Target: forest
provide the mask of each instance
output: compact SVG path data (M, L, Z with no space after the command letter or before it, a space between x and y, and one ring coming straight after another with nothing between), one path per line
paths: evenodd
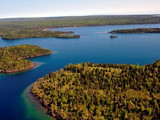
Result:
M124 29L114 30L108 33L120 33L124 34L131 33L129 34L134 33L160 33L160 28L139 28L135 29Z
M69 32L57 31L44 31L44 29L50 28L69 27L91 26L111 25L115 25L134 24L156 24L160 23L160 16L154 15L103 15L101 16L89 16L69 17L58 17L38 18L24 18L0 19L0 37L1 35L2 39L9 40L15 39L32 38L50 37L67 38L78 38L81 36L77 35L65 35Z
M58 119L71 120L92 120L104 120L108 119L123 120L127 119L132 120L158 120L160 117L160 59L151 64L144 65L144 66L126 64L99 64L93 63L69 64L59 71L50 73L44 77L40 78L37 82L34 83L31 90L31 94L39 100L43 106L47 108L50 115Z
M50 50L41 48L41 47L35 45L31 45L25 44L23 45L15 46L5 47L1 47L0 50L0 73L11 73L15 72L24 71L30 69L34 67L34 64L28 60L24 59L27 58L42 56L47 55L53 53Z
M80 38L80 35L66 35L74 32L69 32L71 31L67 32L55 31L50 31L34 30L26 30L20 29L22 30L13 30L15 31L6 32L1 35L2 39L7 40L23 39L26 38L47 38L51 37L62 38Z

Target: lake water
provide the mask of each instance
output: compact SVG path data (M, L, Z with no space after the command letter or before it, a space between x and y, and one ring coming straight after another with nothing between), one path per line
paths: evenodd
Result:
M66 65L70 63L90 62L101 63L109 63L138 64L142 65L154 62L156 60L160 59L160 34L114 34L119 37L116 39L109 39L110 34L106 32L116 29L119 29L153 27L153 28L158 27L160 28L160 24L151 24L147 25L120 25L88 27L66 28L59 28L55 30L73 31L77 34L81 35L81 39L71 39L49 38L37 38L31 39L15 40L9 41L0 39L0 47L25 44L33 44L41 46L41 47L49 49L56 53L51 55L35 58L30 59L30 61L44 63L38 67L29 71L17 74L7 75L0 75L0 120L40 120L45 118L50 119L42 115L42 111L38 112L35 104L31 102L30 98L24 92L28 86L34 82L39 78L43 76L52 71L58 70Z

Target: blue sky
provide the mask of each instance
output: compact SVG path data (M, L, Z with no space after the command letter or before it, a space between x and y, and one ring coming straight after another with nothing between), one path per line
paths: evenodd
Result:
M159 14L160 12L160 0L0 0L1 5L0 6L0 18L4 18L23 17L33 17L62 16L70 16L89 15L102 15L107 14L105 15L116 14Z

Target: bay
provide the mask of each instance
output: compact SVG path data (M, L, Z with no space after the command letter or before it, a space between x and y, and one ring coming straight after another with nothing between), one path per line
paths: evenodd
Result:
M26 88L33 83L39 78L44 76L50 72L58 70L62 68L66 65L70 63L74 64L84 62L106 63L125 64L138 64L143 65L151 63L156 60L160 59L160 34L156 33L142 34L113 34L119 37L116 39L110 39L110 33L106 33L112 30L119 29L145 28L160 28L160 24L146 24L142 25L115 25L105 26L83 27L63 28L51 29L49 30L69 31L73 31L77 34L81 35L81 38L64 39L58 38L37 38L18 40L11 40L9 41L0 39L0 47L11 46L16 45L27 44L31 44L38 45L41 47L49 49L55 52L51 55L35 58L29 59L33 62L38 62L43 63L38 67L34 69L25 72L17 73L19 74L0 75L0 119L5 120L38 120L44 117L41 108L37 107L32 100L28 99L26 92ZM34 109L37 113L32 114ZM37 117L34 116L41 116Z

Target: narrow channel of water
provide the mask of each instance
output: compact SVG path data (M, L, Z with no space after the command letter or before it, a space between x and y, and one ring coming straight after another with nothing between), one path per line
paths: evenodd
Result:
M0 97L1 95L0 104L0 112L1 120L43 120L48 119L44 111L40 109L38 104L33 101L27 93L28 89L27 87L33 83L39 78L44 76L50 72L58 70L66 65L70 63L92 62L99 63L113 63L120 64L118 63L129 64L134 64L138 63L138 64L142 65L154 62L156 60L160 59L160 34L124 34L126 35L119 34L115 34L119 37L116 39L110 39L110 34L106 32L116 29L145 28L151 27L154 28L160 27L160 24L150 24L148 25L124 25L102 26L87 27L67 28L59 28L55 30L69 31L73 31L77 34L81 35L81 38L77 39L45 38L38 38L18 40L14 40L8 41L0 39L0 47L25 44L31 44L38 45L41 47L49 49L53 51L57 51L58 52L51 55L35 58L31 58L30 61L36 62L45 63L34 69L24 72L16 74L6 75L0 75Z

